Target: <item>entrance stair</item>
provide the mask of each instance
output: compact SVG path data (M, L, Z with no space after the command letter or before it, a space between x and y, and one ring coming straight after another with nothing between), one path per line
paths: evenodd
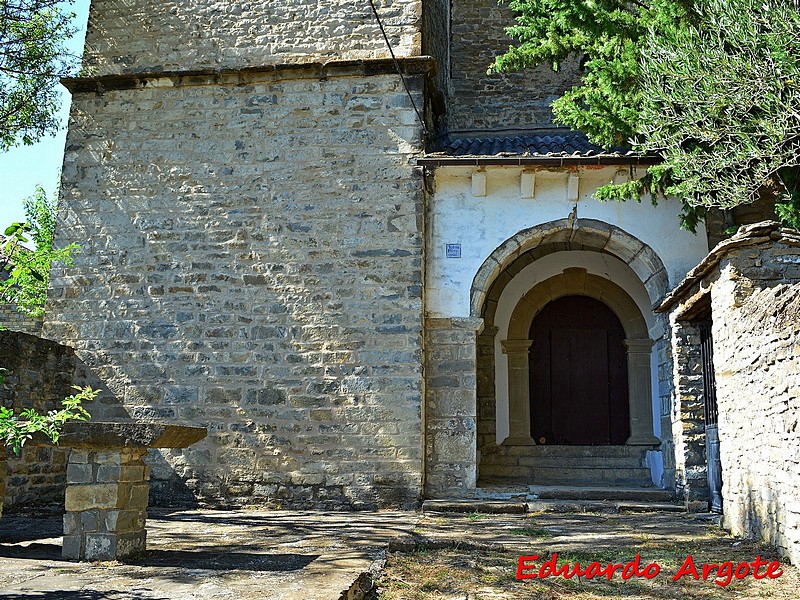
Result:
M482 452L479 464L479 477L481 481L539 486L622 487L644 488L653 486L650 473L645 458L648 447L636 446L558 446L554 445L520 446L505 446L499 445Z

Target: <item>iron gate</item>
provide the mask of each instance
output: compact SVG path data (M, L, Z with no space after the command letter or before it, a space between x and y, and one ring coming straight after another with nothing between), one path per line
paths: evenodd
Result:
M718 413L715 378L713 360L713 345L710 321L699 324L701 347L701 354L704 396L705 435L706 447L707 473L709 492L709 507L712 512L721 513L723 509L722 488L722 474L718 428Z

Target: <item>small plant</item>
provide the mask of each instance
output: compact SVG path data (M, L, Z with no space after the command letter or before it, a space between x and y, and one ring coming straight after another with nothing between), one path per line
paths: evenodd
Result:
M68 421L85 421L91 417L82 405L83 402L92 400L99 394L99 390L94 390L87 386L83 388L72 386L77 392L61 401L62 410L52 410L43 415L32 409L25 409L16 416L10 408L0 407L0 441L18 455L26 441L36 432L42 432L54 443L58 443L61 427ZM0 372L0 386L4 381L5 375Z
M545 529L539 528L532 526L527 526L529 527L513 529L511 531L512 534L530 537L535 538L549 538L554 537L552 533Z

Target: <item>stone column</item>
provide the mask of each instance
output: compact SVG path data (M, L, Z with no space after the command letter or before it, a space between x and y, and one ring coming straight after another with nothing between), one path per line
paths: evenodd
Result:
M536 445L531 436L531 429L529 371L529 350L533 340L506 340L501 342L503 353L508 356L509 402L509 436L503 441L503 445L520 445L525 446Z
M100 450L72 449L69 456L67 471L67 485L65 498L64 533L62 554L65 559L93 561L116 560L143 552L146 544L146 533L145 526L149 487L149 467L141 460L147 454L147 448L113 448Z
M469 497L475 493L477 475L476 405L476 336L483 323L482 319L472 318L428 318L426 323L425 372L425 493L428 498Z
M630 429L630 436L626 442L627 445L640 445L655 446L660 444L660 440L653 435L652 392L651 379L651 350L655 342L649 339L637 339L624 341L627 348Z

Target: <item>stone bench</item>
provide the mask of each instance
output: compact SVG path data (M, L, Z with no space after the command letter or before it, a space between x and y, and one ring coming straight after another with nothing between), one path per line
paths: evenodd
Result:
M206 428L154 423L89 421L65 423L57 446L71 448L68 459L62 556L66 559L93 561L120 559L143 552L146 546L146 513L149 491L149 467L142 461L149 448L186 448L207 436ZM34 436L28 445L53 445L45 436Z

